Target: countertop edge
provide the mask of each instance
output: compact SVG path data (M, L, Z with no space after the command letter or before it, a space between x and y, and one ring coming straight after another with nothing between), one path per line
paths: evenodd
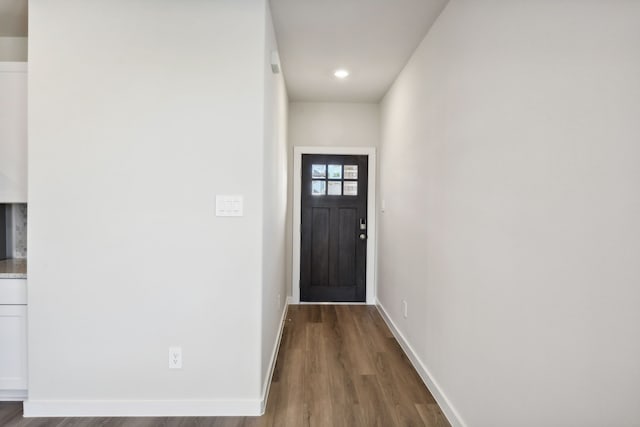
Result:
M27 275L26 274L18 273L0 273L0 280L5 279L27 279Z

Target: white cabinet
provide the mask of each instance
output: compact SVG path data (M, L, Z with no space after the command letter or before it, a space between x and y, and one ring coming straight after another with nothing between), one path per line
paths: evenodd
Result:
M27 389L27 353L26 355L27 345L26 340L27 334L26 327L27 305L0 305L0 398L2 395L2 391L18 391Z
M0 400L23 400L27 394L27 316L26 293L26 279L0 279Z
M27 62L0 62L0 203L27 203Z

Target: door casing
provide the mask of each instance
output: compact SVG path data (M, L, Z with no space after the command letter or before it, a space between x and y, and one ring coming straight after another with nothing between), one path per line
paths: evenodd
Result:
M368 155L368 191L367 214L368 234L366 277L366 304L375 305L376 286L375 275L377 263L376 257L377 251L376 198L376 182L377 164L375 147L309 147L295 146L293 156L293 200L292 231L292 276L291 303L300 305L300 235L301 213L301 176L302 154Z

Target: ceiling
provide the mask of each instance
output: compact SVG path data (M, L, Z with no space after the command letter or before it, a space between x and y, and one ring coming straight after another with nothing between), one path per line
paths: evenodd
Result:
M272 13L278 41L280 58L291 101L378 102L382 98L417 46L449 0L270 0ZM0 36L27 37L27 0L0 0ZM333 72L339 68L349 69L351 75L342 81L334 77Z
M0 37L27 37L27 26L28 22L27 17L27 0L0 0Z
M272 13L279 47L279 54L290 100L302 101L377 102L382 98L444 7L449 0L270 0ZM344 80L339 80L332 75L337 68L349 69L351 75Z

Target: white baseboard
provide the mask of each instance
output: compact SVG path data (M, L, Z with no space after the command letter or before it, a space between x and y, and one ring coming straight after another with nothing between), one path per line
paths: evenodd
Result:
M53 400L34 400L30 399L23 402L24 417L163 417L186 416L256 416L261 415L261 401L257 399L235 400L134 400L129 401L87 400L70 401L64 400L57 401Z
M421 360L403 335L396 326L378 299L376 301L377 309L406 354L423 381L437 402L445 416L453 427L467 427L462 419L431 374L430 372Z
M263 385L261 408L261 416L265 412L267 404L270 388L278 354L282 336L288 307L291 304L292 296L287 296L280 321L280 327L274 346L270 362L269 369L264 380Z

